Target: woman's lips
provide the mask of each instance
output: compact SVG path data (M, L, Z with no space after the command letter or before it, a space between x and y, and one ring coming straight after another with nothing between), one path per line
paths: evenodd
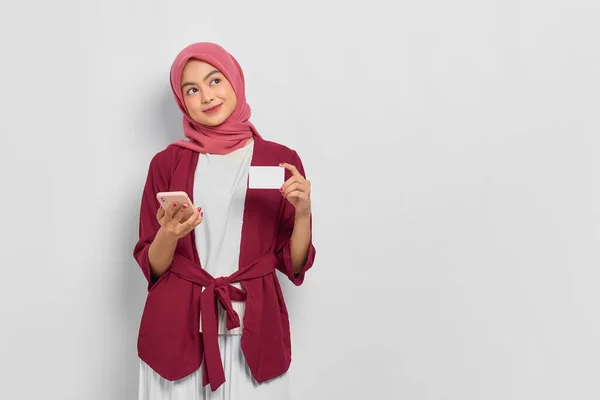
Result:
M206 110L204 110L204 113L212 113L219 110L222 105L223 104L220 104L216 106Z

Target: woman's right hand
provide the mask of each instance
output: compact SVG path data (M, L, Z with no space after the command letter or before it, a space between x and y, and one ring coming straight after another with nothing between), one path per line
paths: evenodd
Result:
M182 221L183 215L187 207L187 204L179 204L175 203L166 212L161 206L157 213L157 220L161 226L162 236L169 241L175 242L189 233L203 221L203 213L201 208L194 210L194 214L189 217L186 221Z

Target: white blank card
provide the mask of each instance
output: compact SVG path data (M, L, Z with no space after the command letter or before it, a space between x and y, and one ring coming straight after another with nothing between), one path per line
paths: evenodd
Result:
M285 168L277 166L250 166L249 173L249 188L254 189L280 189L284 182L285 174Z

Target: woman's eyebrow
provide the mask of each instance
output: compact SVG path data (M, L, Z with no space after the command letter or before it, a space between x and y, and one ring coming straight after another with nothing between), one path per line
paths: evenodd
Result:
M206 80L211 76L217 73L220 73L220 71L215 69L205 76L204 80Z
M204 77L204 80L206 80L213 75L221 72L218 70L213 70ZM196 85L195 83L191 82L186 82L181 85L182 90L185 86L192 86Z

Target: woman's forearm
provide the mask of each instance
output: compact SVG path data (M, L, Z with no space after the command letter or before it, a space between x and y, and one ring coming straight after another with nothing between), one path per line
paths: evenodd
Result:
M165 234L162 228L160 228L154 240L151 244L148 251L148 255L151 273L153 277L157 278L164 274L172 262L178 240L169 238Z
M298 274L307 261L308 251L311 237L310 214L306 215L300 215L296 214L295 219L294 226L290 241L291 251L291 255L293 266L293 270L294 274Z

